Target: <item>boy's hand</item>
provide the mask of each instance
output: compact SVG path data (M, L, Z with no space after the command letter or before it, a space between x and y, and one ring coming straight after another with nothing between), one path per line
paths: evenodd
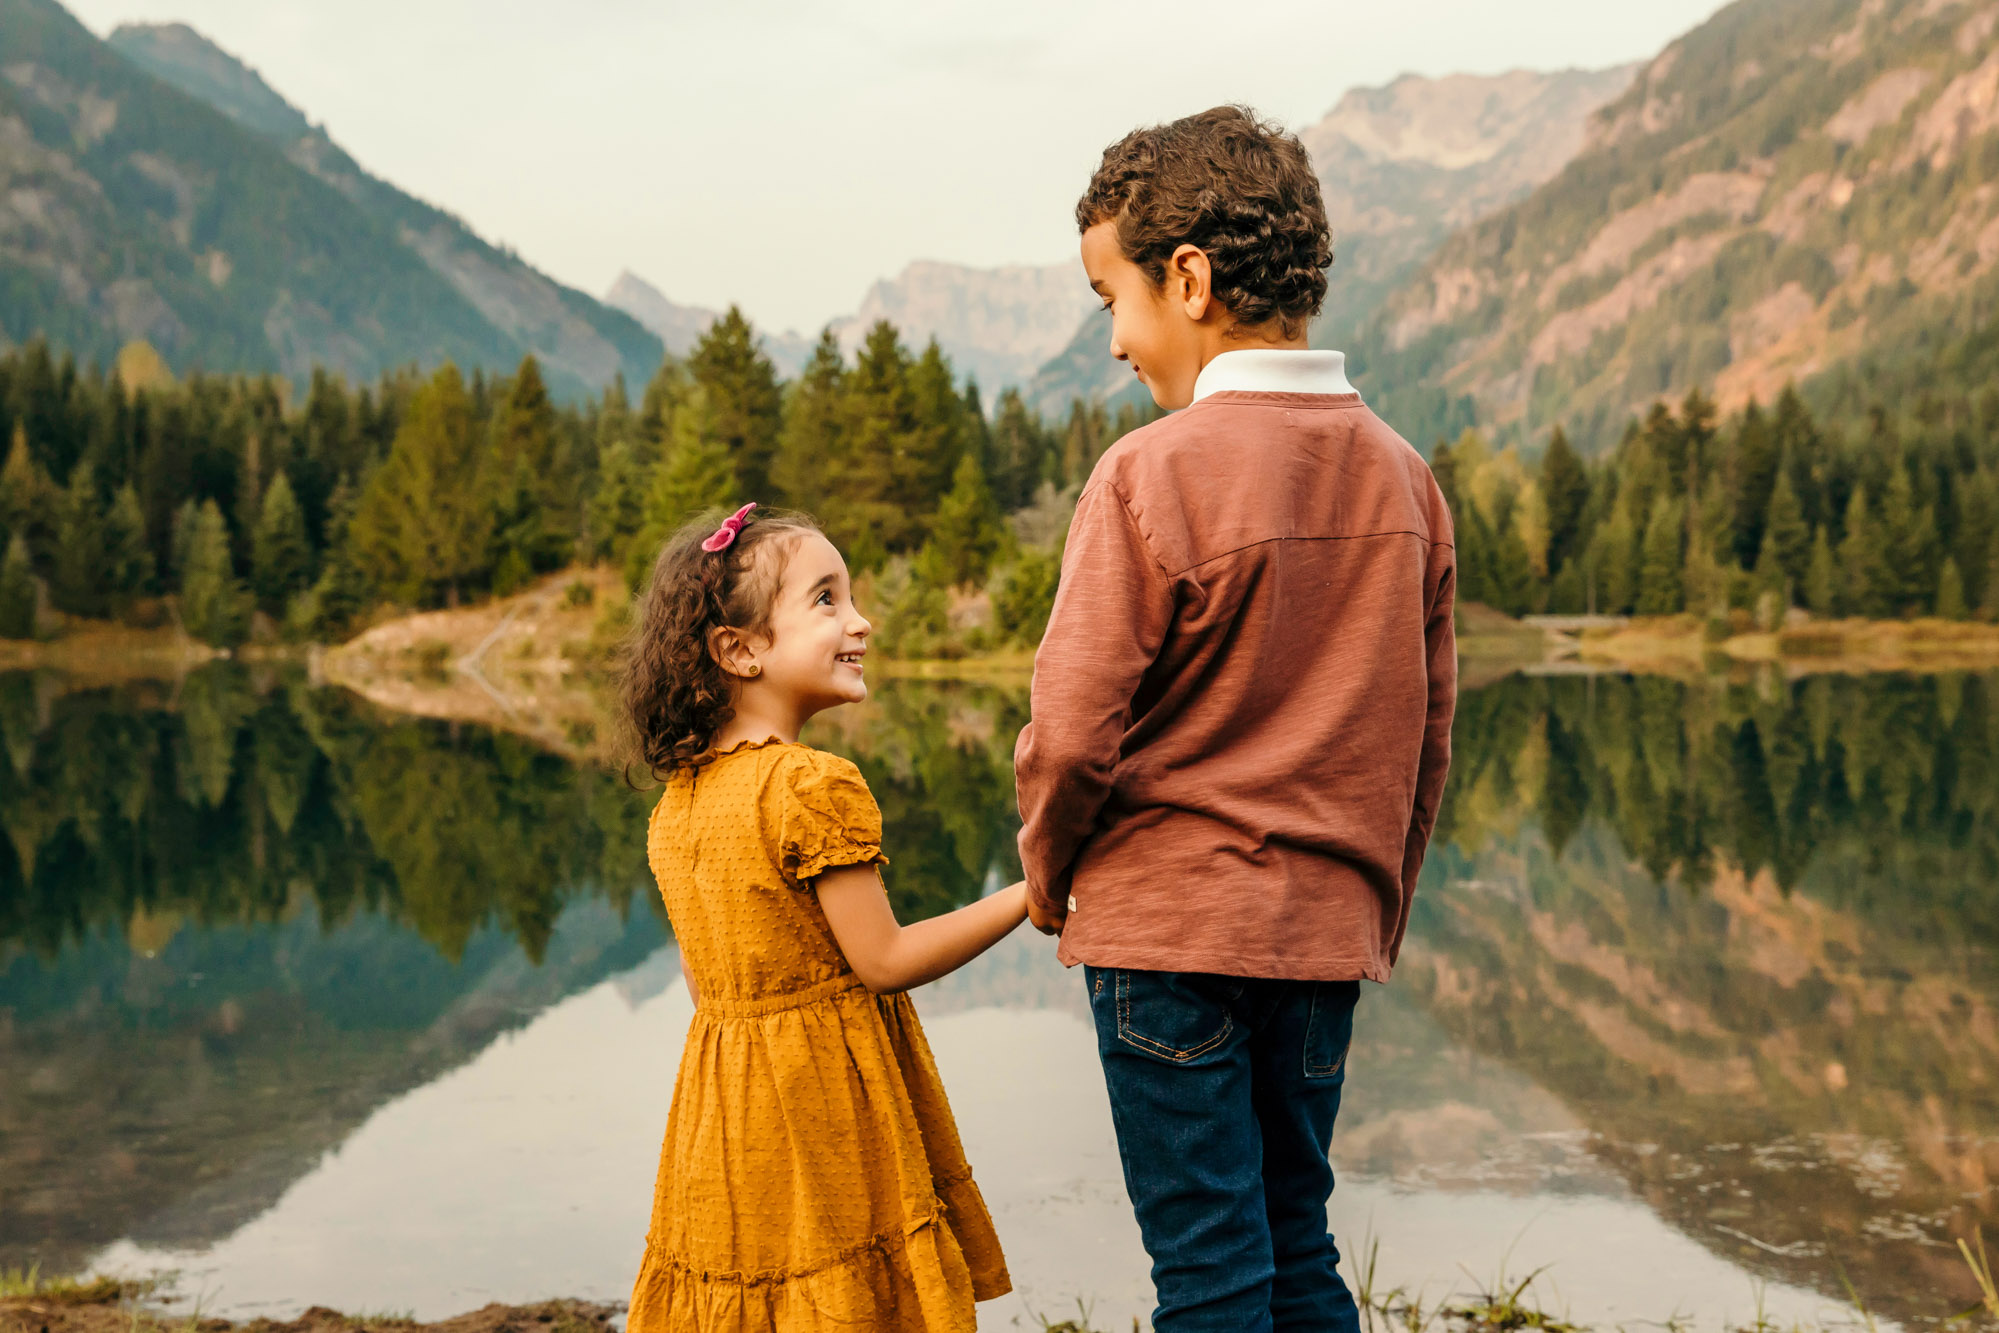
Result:
M1031 892L1028 896L1027 911L1029 920L1037 930L1046 935L1060 935L1066 923L1067 911L1052 911L1044 908Z

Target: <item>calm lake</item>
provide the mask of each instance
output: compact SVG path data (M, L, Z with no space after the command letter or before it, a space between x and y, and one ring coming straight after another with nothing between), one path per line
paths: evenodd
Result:
M639 1256L668 1099L690 1009L641 848L649 797L506 734L387 717L339 692L228 667L145 687L69 691L55 677L0 676L0 1268L181 1270L181 1292L215 1314L287 1313L311 1304L438 1317L496 1299L625 1296ZM1365 993L1334 1156L1341 1177L1333 1214L1350 1272L1373 1250L1377 1285L1444 1295L1541 1268L1540 1303L1592 1323L1656 1321L1855 1320L1848 1285L1878 1317L1916 1326L1967 1307L1976 1295L1952 1242L1978 1224L1999 1241L1999 677L1779 677L1725 684L1608 677L1511 677L1465 692L1456 731L1456 770L1395 982ZM1039 935L1026 931L917 998L1020 1291L981 1310L986 1328L1032 1327L1089 1303L1105 1329L1150 1310L1146 1265L1126 1204L1082 990ZM941 911L1015 875L1010 744L1026 713L1022 693L970 685L888 683L871 704L807 737L858 760L885 810L895 905L906 918Z

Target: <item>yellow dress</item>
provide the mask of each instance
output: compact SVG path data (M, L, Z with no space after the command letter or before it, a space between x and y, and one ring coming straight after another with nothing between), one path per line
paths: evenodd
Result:
M809 880L830 867L882 862L880 812L856 766L836 756L776 740L733 748L697 770L675 773L650 819L648 851L698 1002L680 1065L657 1177L652 1223L629 1309L627 1333L762 1333L766 1330L974 1330L974 1303L1007 1293L1010 1282L992 1222L971 1175L929 1047L907 995L873 995L857 981L839 949Z

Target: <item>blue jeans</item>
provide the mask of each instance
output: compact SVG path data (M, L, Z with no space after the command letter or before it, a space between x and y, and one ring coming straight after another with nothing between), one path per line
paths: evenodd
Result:
M1088 967L1084 969L1126 1182L1153 1267L1156 1333L1265 1333L1272 1330L1358 1333L1358 1307L1337 1270L1339 1255L1326 1224L1326 1206L1334 1184L1328 1148L1340 1101L1359 983L1290 981Z

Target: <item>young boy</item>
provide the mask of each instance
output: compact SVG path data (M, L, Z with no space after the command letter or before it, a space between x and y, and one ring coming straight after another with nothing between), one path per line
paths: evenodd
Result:
M1315 175L1297 139L1227 106L1129 135L1108 149L1077 209L1084 267L1112 315L1111 355L1128 363L1163 408L1186 410L1126 436L1099 461L1078 502L1016 758L1023 858L1036 926L1061 934L1060 959L1083 964L1126 1178L1153 1268L1158 1332L1358 1329L1325 1217L1333 1182L1328 1156L1360 979L1388 980L1446 778L1455 690L1453 531L1446 505L1424 461L1351 390L1340 353L1307 350L1306 325L1323 300L1332 247Z

